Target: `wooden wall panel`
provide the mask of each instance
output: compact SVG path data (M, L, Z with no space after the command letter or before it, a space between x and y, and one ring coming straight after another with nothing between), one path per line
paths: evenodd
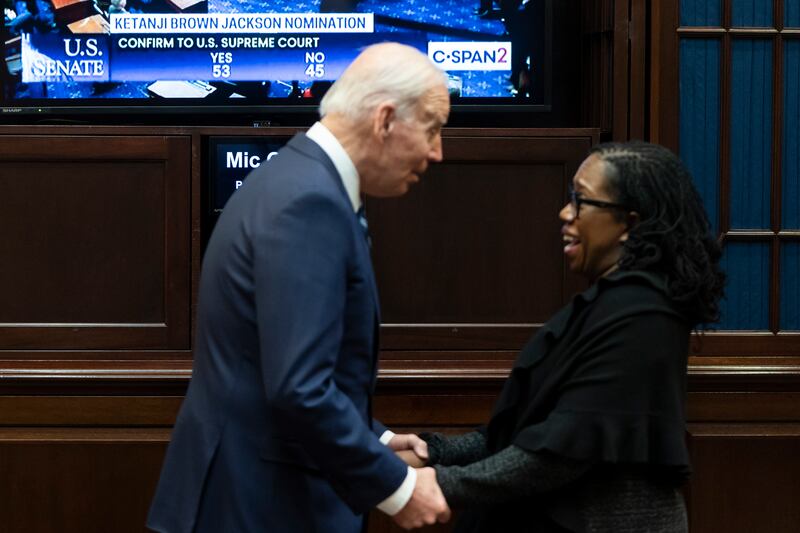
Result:
M133 162L123 165L104 162L79 162L68 165L49 162L12 161L2 165L2 195L7 199L0 224L3 230L4 255L17 258L3 263L3 274L0 278L0 291L10 296L0 310L0 322L49 323L162 323L166 320L163 299L164 272L162 267L165 231L164 182L161 165L155 162Z
M693 533L742 532L795 533L800 526L800 462L800 424L705 424L690 424L690 449L694 472L689 492L689 508L690 528Z
M6 533L140 533L146 530L144 523L169 437L169 429L132 430L128 429L2 429L0 434L0 529Z
M4 295L0 313L0 350L21 349L88 349L109 348L190 349L190 259L190 145L187 137L133 136L0 134L0 196L4 199L0 217L0 254L6 259L0 265L0 292Z
M558 256L561 242L557 213L563 205L567 180L563 165L542 163L517 163L499 164L489 161L479 164L448 162L436 168L403 198L383 201L367 200L367 210L376 228L373 246L383 310L384 322L409 324L423 319L431 323L541 323L563 302L564 261ZM542 256L560 259L542 262ZM546 287L555 280L557 287Z
M401 199L367 199L366 207L373 239L373 258L382 306L382 347L386 350L458 349L463 350L518 350L532 332L567 301L582 282L569 275L563 258L559 213L566 200L569 181L600 133L596 130L461 130L445 132L443 145L446 161L436 165Z
M166 395L132 396L0 396L0 512L4 518L0 530L10 533L51 532L69 533L144 531L144 519L159 473L170 430L182 397ZM795 532L800 521L800 514L795 503L800 496L800 406L796 393L765 393L754 390L702 391L690 382L688 439L694 472L686 492L692 533ZM380 381L375 403L375 416L400 432L439 431L454 433L469 431L487 420L503 380L432 380L427 383L384 377ZM401 530L379 513L372 513L369 533L395 533ZM431 529L438 532L451 531L452 524Z

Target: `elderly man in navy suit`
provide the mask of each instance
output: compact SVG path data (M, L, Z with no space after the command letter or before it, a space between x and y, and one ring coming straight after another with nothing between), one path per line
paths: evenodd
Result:
M380 318L378 300L361 210L361 194L384 197L403 195L431 163L442 160L441 131L450 111L445 77L420 51L394 42L367 47L331 88L320 105L321 120L306 133L295 136L276 156L256 170L228 202L213 232L205 254L200 284L193 377L177 420L147 524L161 533L305 533L357 533L364 528L364 514L377 506L405 529L448 520L450 512L431 469L414 470L397 457L394 451L411 450L424 457L428 446L414 435L395 435L371 418L371 398L375 383Z

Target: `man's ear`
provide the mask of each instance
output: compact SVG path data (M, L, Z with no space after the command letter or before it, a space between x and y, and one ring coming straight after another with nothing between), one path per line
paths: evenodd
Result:
M396 118L396 109L394 103L386 102L379 105L374 113L373 132L377 139L385 140L388 136L392 129Z
M626 227L626 231L620 236L620 243L626 242L629 236L629 232L631 228L635 227L639 222L641 217L638 212L632 211L625 214Z

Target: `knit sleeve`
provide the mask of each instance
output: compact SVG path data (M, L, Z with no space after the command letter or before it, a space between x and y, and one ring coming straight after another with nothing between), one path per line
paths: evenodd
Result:
M591 466L590 462L566 458L547 452L529 452L513 445L498 453L466 466L435 466L438 482L450 506L459 507L474 505L495 505L507 503L532 495L557 489L566 485L583 475Z
M438 433L423 433L419 436L427 442L429 454L428 464L455 465L464 465L476 462L490 455L486 445L486 438L482 433L475 431L465 434L452 436L448 436Z

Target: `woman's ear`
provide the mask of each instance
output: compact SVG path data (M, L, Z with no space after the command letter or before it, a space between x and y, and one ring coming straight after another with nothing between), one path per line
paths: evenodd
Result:
M641 217L636 211L630 211L625 216L626 226L626 230L620 237L619 241L622 243L626 242L629 236L630 229L636 226L639 222Z

